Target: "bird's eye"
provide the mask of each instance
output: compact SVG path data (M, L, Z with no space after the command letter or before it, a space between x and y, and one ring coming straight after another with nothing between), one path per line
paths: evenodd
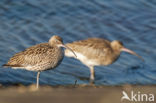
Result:
M58 41L56 38L55 42L59 42Z
M122 45L123 45L123 43L119 41L119 44Z

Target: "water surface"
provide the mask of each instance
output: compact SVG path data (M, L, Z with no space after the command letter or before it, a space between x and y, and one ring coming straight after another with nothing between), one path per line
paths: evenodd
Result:
M143 62L136 57L123 52L120 57L114 64L107 66L95 67L95 84L104 85L118 85L130 83L131 84L156 84L156 40L156 0L91 0L70 0L66 1L60 0L1 0L0 5L0 65L6 63L11 56L16 53L21 51L30 46L43 42L47 42L49 38L53 35L58 35L62 37L65 43L72 42L72 41L85 39L89 37L95 37L104 38L110 40L119 40L123 42L126 47L136 52L144 58L146 62ZM87 84L89 79L89 69L77 60L65 57L62 63L56 69L47 71L41 73L40 80L40 84L57 85L65 85L74 84L75 80L78 80L78 84ZM20 83L27 85L36 82L36 72L32 72L24 70L3 69L1 66L0 71L0 83L7 85L13 84Z

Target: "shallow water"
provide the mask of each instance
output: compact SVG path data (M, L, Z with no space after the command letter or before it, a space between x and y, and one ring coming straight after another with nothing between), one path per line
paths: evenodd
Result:
M77 40L85 39L89 37L97 37L104 38L110 40L119 40L123 42L126 47L136 52L144 58L146 62L143 62L136 57L123 52L120 57L114 64L107 66L95 67L95 84L104 85L118 85L130 83L131 84L156 84L156 40L156 0L117 0L119 1L112 0L108 1L100 0L93 0L95 1L87 0L70 0L66 1L58 0L41 0L43 1L35 0L1 0L0 5L0 65L4 64L13 54L23 50L28 47L42 42L47 42L49 38L53 35L58 35L62 37L65 43L71 42ZM70 58L65 57L62 63L56 69L47 71L41 73L40 80L40 84L59 85L63 85L74 84L75 80L78 80L77 84L87 84L89 79L89 69L77 60ZM0 72L0 83L7 85L13 84L20 83L27 85L36 82L36 73L24 70L5 69L1 67Z

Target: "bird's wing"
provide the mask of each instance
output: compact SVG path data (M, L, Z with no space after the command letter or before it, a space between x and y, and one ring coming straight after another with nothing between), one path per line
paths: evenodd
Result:
M110 42L107 40L102 39L98 38L90 38L85 40L75 41L76 42L65 44L70 47L74 50L80 47L90 48L95 49L101 49L106 48L110 46Z
M65 44L68 46L75 52L76 52L83 53L81 54L88 56L86 55L90 55L90 54L95 56L96 55L98 56L102 53L100 52L104 52L110 49L110 41L98 38L90 38L86 40L82 40L71 43Z
M7 65L19 67L23 67L29 65L35 65L36 63L40 63L44 58L48 57L49 53L47 52L53 52L54 52L54 48L53 50L51 46L51 48L50 51L49 50L50 46L49 48L48 43L43 43L30 47L23 51L15 54L14 56L9 59L11 60L9 60Z

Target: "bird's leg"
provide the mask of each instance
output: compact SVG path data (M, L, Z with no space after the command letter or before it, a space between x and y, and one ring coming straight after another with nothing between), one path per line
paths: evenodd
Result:
M39 83L40 71L37 73L37 82L36 87L38 90L39 84Z
M92 66L89 67L90 71L90 84L94 84L94 73L95 75L94 71L94 67Z

